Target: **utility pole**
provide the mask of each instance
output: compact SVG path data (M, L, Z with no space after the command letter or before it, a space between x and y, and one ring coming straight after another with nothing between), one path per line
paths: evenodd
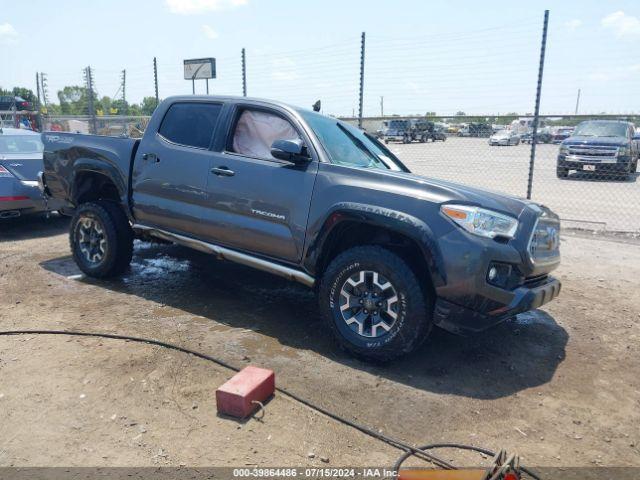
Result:
M39 74L40 73L36 72L36 77L37 97L37 110L39 113L40 109L41 102L40 85Z
M122 74L121 82L122 94L122 99L126 104L126 69L123 69Z
M581 94L581 89L578 89L576 102L575 111L575 115L577 115L578 114L580 98Z
M361 47L360 70L360 77L359 100L358 128L362 128L363 110L363 99L364 77L365 53L365 32L362 32L361 37Z
M247 90L246 69L246 57L245 48L242 48L241 54L242 66L242 86L243 96L246 97L247 95Z
M42 101L44 105L45 109L47 109L48 105L48 100L47 79L47 74L43 72L40 72L40 82L41 86L40 88L42 97Z
M88 113L90 117L91 127L91 133L96 135L97 130L95 110L94 99L94 85L91 68L90 66L87 66L85 70L85 78L88 97Z
M380 98L380 103L381 117L384 117L384 98L382 95Z
M531 148L529 171L527 189L527 199L531 199L533 178L536 148L539 117L539 112L541 92L545 55L547 36L549 14L549 10L545 10L544 15L542 36L538 76L534 115Z
M156 107L157 107L159 103L158 82L157 66L157 62L156 57L153 58L154 78L155 93Z

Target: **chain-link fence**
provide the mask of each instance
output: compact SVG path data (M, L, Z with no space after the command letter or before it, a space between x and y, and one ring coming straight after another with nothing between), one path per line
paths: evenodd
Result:
M526 198L529 176L532 171L531 199L550 207L560 215L565 227L597 231L603 231L640 233L640 187L636 170L640 143L640 136L636 136L632 122L639 120L632 116L572 116L545 118L541 121L533 166L531 162L531 117L474 116L470 117L418 118L389 117L365 118L362 126L371 133L375 132L400 159L415 173L430 177ZM349 123L357 124L358 118L346 118Z
M142 137L151 116L131 116L117 115L101 116L79 115L59 115L57 116L43 116L43 130L48 131L58 131L87 134L94 133L98 135L113 136L121 136L134 138L138 138Z
M606 65L606 73L575 70L581 51L572 51L573 62L567 62L563 43L571 32L561 25L550 24L551 39L542 56L543 23L541 18L525 18L508 24L442 34L409 34L405 37L390 37L381 32L352 35L322 46L279 51L264 47L241 49L217 58L217 78L209 83L208 93L272 98L308 108L321 99L321 112L350 122L380 136L415 173L523 197L546 204L560 214L566 227L640 234L640 184L637 180L638 139L633 139L640 117L619 112L630 108L639 111L640 85L633 75L639 68L614 44L586 52L590 65ZM182 63L155 59L147 64L127 67L121 71L85 68L72 76L77 87L63 88L71 80L63 74L45 73L49 90L58 90L59 112L74 112L63 116L50 107L42 117L43 129L135 137L141 136L159 96L192 93L192 82L183 80ZM575 138L578 123L597 120L594 130ZM195 83L195 93L206 93L203 81ZM538 125L535 150L531 146L535 124ZM545 61L543 82L539 82L541 59ZM540 117L535 115L541 85ZM594 115L565 115L580 112L598 112ZM559 145L568 137L573 145ZM126 102L133 97L138 104Z

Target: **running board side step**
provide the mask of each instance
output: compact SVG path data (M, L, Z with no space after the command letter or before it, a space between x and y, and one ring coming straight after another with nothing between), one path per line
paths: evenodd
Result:
M215 255L219 258L251 267L289 279L303 284L309 287L313 287L315 283L315 279L311 276L301 271L288 267L260 258L233 250L217 245L167 231L139 224L134 224L132 228L136 231L150 235L157 238L182 245L206 253Z

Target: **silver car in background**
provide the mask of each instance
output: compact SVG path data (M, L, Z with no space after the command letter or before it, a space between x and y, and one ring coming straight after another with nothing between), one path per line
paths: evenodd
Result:
M43 169L43 145L39 134L30 130L10 128L0 128L0 219L13 218L26 214L55 210L63 206L57 201L45 201L38 187L38 175Z
M490 146L501 145L518 145L520 142L520 136L516 133L514 131L505 129L497 132L490 137L488 142Z

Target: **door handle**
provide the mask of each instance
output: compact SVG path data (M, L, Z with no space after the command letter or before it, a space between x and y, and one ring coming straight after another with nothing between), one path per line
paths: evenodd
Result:
M160 158L154 153L145 153L142 155L142 159L145 160L152 160L156 162L156 163L160 161Z
M218 176L226 176L230 177L235 175L235 172L229 169L228 167L224 166L219 166L221 167L216 167L211 169L211 173L213 173Z

